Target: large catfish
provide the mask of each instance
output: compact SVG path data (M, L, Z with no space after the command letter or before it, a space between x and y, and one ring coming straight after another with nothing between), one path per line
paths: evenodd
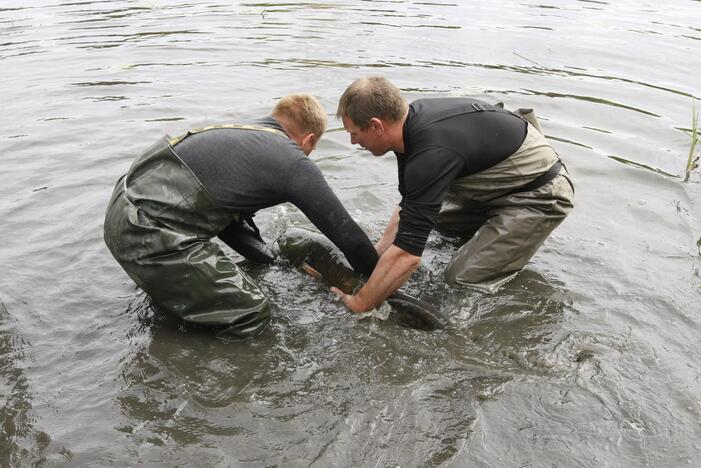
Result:
M277 241L281 256L287 259L294 265L301 268L312 276L319 277L329 284L348 294L352 293L359 285L362 278L348 265L339 249L326 237L318 233L303 228L289 228ZM423 330L430 330L447 328L449 322L445 316L434 307L427 303L398 291L386 300L402 323L412 328Z

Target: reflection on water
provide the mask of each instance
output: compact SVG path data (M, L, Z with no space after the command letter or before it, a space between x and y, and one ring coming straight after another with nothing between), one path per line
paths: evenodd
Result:
M0 215L2 226L0 291L8 308L0 307L0 465L297 466L688 466L698 459L700 431L699 331L701 213L698 171L689 183L680 183L689 148L689 112L698 97L698 2L678 1L656 5L588 0L543 3L511 0L477 3L419 1L227 2L214 0L8 1L0 9L0 60L4 79L1 134ZM341 90L355 78L379 72L397 83L408 98L465 95L537 110L545 131L575 179L577 208L518 276L493 293L448 287L442 274L455 248L450 239L433 238L406 292L439 305L454 325L448 330L425 333L403 327L392 315L387 321L352 317L324 286L281 263L266 268L242 263L273 304L273 322L257 340L229 343L158 314L104 249L101 222L115 180L154 138L216 123L249 120L266 114L276 98L292 91L313 91L329 111L331 129L312 156L354 218L376 240L398 200L394 157L374 158L353 147L333 116ZM293 206L261 211L255 219L270 243L288 226L308 223Z
M659 117L661 116L652 112L619 103L614 102L605 99L588 96L567 95L563 94L548 92L543 93L536 91L527 89L525 90L536 95L541 95L553 98L563 98L588 101L609 106L618 107L624 109L630 110L654 117Z
M671 174L656 168L643 164L620 157L616 156L609 155L608 157L614 160L621 162L621 163L648 170L666 176L676 178L680 178L680 175Z
M429 466L457 461L472 433L479 411L478 402L496 400L510 386L529 376L563 376L594 350L563 344L565 332L560 325L572 303L564 289L532 271L518 277L498 299L485 294L471 306L467 318L455 313L455 329L427 334L404 328L392 319L383 322L349 317L320 285L284 264L268 268L243 263L244 267L273 300L273 324L256 340L230 343L215 341L206 331L189 328L172 319L151 313L148 300L142 297L126 313L141 316L142 332L149 335L148 344L132 353L122 364L117 402L127 419L117 427L137 446L139 459L155 456L164 461L181 459L168 454L173 446L193 448L207 464L220 464L232 459L272 463L315 460L321 467L340 459L352 466L374 465L380 452L381 465L410 465L420 457ZM428 275L418 275L409 288L423 289ZM253 435L275 434L273 439L250 439ZM284 291L285 287L298 292L293 299ZM360 447L354 441L360 436L364 441Z
M42 451L47 447L51 440L49 435L36 428L37 419L33 411L32 404L33 397L29 381L24 371L24 367L30 357L27 355L31 346L21 335L17 329L17 324L5 306L0 301L0 462L1 466L18 466L27 462L36 463L43 463Z

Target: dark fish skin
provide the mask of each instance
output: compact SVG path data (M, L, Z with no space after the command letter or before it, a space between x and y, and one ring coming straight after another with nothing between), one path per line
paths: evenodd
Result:
M354 271L348 264L339 249L327 238L321 234L306 229L293 227L288 229L277 241L280 255L297 267L302 268L310 274L321 278L327 283L338 288L347 294L352 294L361 284L361 276ZM449 320L432 305L397 290L387 301L400 322L409 327L415 329L428 331L438 329L443 329L449 326Z
M426 302L408 295L400 291L397 291L386 300L398 317L399 321L410 328L427 331L448 328L450 324L449 320L438 310L434 307Z
M306 265L316 271L325 282L340 289L347 294L351 294L361 282L361 277L350 267L337 247L327 238L321 234L302 228L290 228L277 240L281 256L287 259L295 266L301 268Z

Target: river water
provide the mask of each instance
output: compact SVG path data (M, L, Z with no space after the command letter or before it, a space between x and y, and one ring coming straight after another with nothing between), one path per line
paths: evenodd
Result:
M697 1L502 0L493 2L413 1L226 2L221 0L4 1L0 7L0 66L2 81L0 200L0 466L149 466L560 467L699 466L701 455L701 272L701 191L698 173L682 183L689 146L693 98L701 97L701 3ZM282 263L263 268L242 263L273 302L273 323L253 341L228 343L158 315L109 254L102 240L103 213L114 183L133 159L159 137L214 123L246 121L267 114L277 98L289 92L313 91L330 113L330 131L312 156L351 213L372 238L377 240L397 200L395 157L373 158L353 146L333 115L339 95L353 79L380 73L396 83L409 98L460 95L536 109L546 132L576 180L576 207L520 275L493 293L447 287L441 277L453 247L431 237L421 268L406 290L436 303L452 320L450 330L427 333L404 328L391 317L386 321L353 317L320 285ZM271 241L287 227L308 222L292 205L262 211L257 218L265 238Z

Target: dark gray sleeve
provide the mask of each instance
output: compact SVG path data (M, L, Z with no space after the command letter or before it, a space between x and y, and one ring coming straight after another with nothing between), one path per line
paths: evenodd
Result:
M304 158L296 167L294 173L290 174L288 188L289 200L303 212L313 224L341 250L352 267L358 272L366 276L370 275L378 260L378 255L373 245L365 233L349 215L324 178L321 172L311 160Z

